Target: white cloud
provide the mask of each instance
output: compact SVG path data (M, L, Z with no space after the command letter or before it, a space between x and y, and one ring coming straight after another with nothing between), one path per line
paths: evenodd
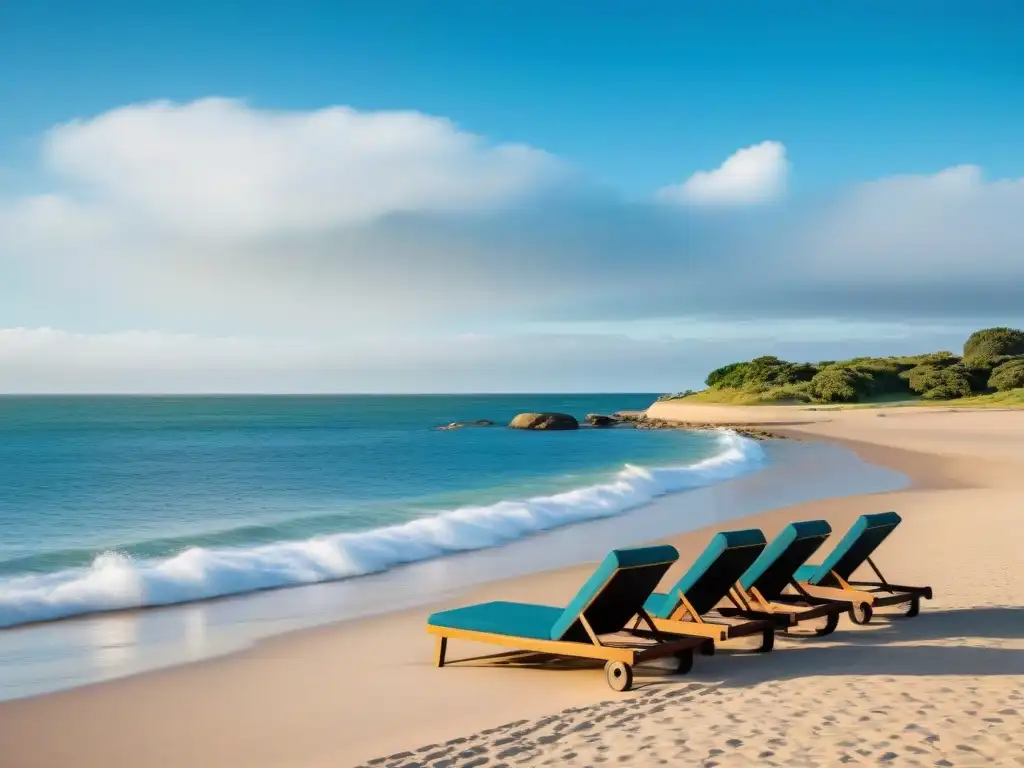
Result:
M949 168L935 174L895 176L855 186L835 204L809 221L801 232L800 251L806 255L805 265L821 273L842 274L879 280L915 277L923 283L957 274L969 281L985 278L1024 266L1024 179L986 181L979 167L966 165Z
M197 233L212 237L257 236L320 230L367 221L395 212L481 209L508 203L555 179L562 170L554 157L522 145L491 145L445 120L413 112L361 112L342 106L307 112L278 112L253 109L237 101L210 98L182 105L164 102L133 105L56 127L45 137L43 164L84 198L136 221L140 219L176 237Z
M155 328L198 333L198 337L336 339L332 352L317 341L309 354L358 366L388 353L410 370L433 370L430 356L399 341L410 334L454 337L518 323L705 316L762 321L767 317L972 316L1010 311L1020 305L1015 287L1024 282L1024 183L1018 180L986 181L974 167L953 168L934 175L894 177L841 190L833 198L774 206L728 206L710 216L705 205L630 204L588 187L557 158L526 146L490 144L442 119L406 112L364 113L345 108L285 113L254 109L234 101L211 99L185 104L138 104L58 127L45 136L36 186L46 193L0 200L0 324L102 329ZM699 173L663 197L722 202L760 201L784 190L787 164L782 144L767 142L738 152L716 171ZM201 366L242 353L218 343ZM296 344L276 348L272 340L252 344L293 360ZM188 341L188 358L200 367L199 341ZM178 343L141 337L154 351ZM379 337L390 341L361 348L353 340Z
M568 182L567 166L548 154L521 144L492 144L443 119L412 112L360 112L344 106L297 113L260 110L230 99L207 99L185 104L159 102L129 106L53 128L43 139L40 173L53 187L45 193L0 201L0 265L34 276L40 302L56 301L74 287L83 293L81 304L129 305L133 310L191 327L223 322L300 325L405 322L419 314L423 298L443 309L442 292L458 291L483 310L489 305L471 279L488 268L476 250L480 237L468 246L445 230L468 217L481 219L526 204ZM426 239L400 220L431 221L437 230ZM401 290L420 295L420 302L402 302ZM501 243L491 244L491 254L509 254Z
M681 184L664 188L657 195L665 202L704 205L756 204L779 199L785 194L789 168L785 146L777 141L765 141L737 151L723 162L721 166L711 171L697 171Z

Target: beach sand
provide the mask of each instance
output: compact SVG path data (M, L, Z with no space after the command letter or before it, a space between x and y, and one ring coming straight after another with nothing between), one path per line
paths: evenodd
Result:
M564 664L547 669L474 664L435 669L423 619L438 606L294 633L227 657L39 697L0 703L0 764L4 767L232 766L471 765L838 765L842 764L947 765L1024 765L1024 424L1024 411L925 409L808 410L786 407L729 408L662 403L651 410L660 419L770 426L798 439L843 442L868 461L898 469L914 481L903 491L826 500L767 512L732 523L729 527L760 526L770 538L789 521L823 516L839 534L861 513L895 509L905 521L878 553L878 561L889 577L904 583L933 585L936 594L915 620L881 615L867 627L854 627L845 616L836 634L819 640L780 638L773 653L761 656L727 644L712 658L699 657L692 673L679 677L639 669L635 690L618 695L607 688L599 665ZM441 604L441 608L478 600L507 599L557 604L571 597L590 568L582 566L480 586ZM705 529L669 539L681 552L681 563L666 578L673 579L704 547L713 531ZM453 641L448 652L454 659L494 650Z

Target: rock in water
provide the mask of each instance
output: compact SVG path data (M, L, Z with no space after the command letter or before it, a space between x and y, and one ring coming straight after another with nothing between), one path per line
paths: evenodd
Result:
M595 427L605 427L617 424L619 420L611 416L591 413L586 415L585 422Z
M579 425L576 419L569 414L555 413L520 413L509 424L509 428L536 430L572 430L577 429Z
M434 429L442 431L459 429L465 427L481 427L492 426L494 422L484 419L468 422L452 422L448 424L435 427Z

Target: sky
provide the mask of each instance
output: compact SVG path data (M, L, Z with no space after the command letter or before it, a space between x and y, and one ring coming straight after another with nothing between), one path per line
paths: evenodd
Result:
M0 392L262 392L677 391L698 386L710 368L763 353L809 360L958 348L978 326L1024 324L1024 50L1024 7L1012 0L905 2L481 2L470 0L268 3L160 2L5 0L0 12Z

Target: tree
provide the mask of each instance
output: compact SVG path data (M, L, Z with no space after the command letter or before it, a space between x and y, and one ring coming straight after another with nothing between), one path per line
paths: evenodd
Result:
M964 345L964 360L977 361L989 359L1005 355L1015 356L1024 354L1024 331L1005 327L997 327L977 331L968 338Z
M998 391L1005 391L1018 388L1024 388L1024 357L1012 359L1000 365L994 369L988 382L988 386Z

